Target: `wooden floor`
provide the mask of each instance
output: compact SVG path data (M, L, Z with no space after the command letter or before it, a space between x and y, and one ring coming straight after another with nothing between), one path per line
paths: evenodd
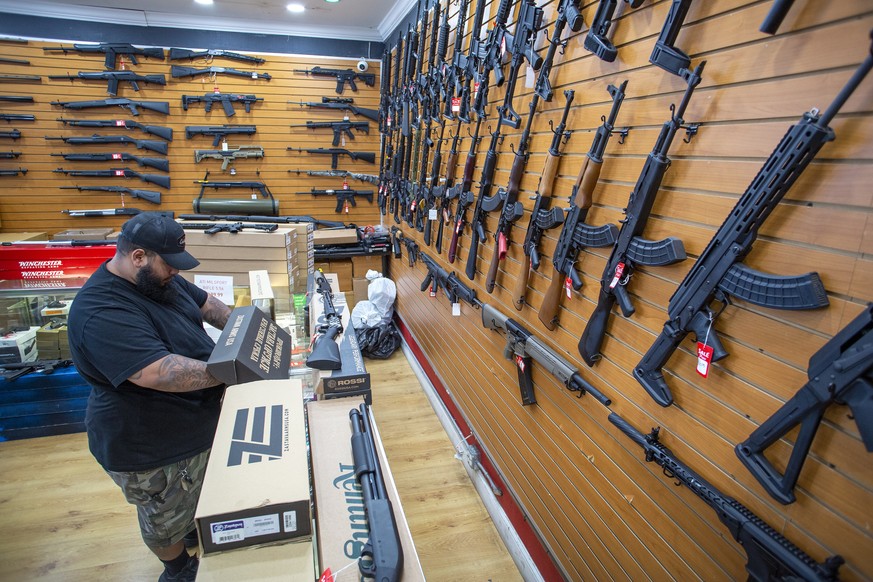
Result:
M91 457L84 433L0 443L0 581L155 581L163 568L141 542L134 509L125 502L119 490ZM464 469L401 350L385 361L367 360L374 387L373 409L426 578L435 581L512 581L521 579Z

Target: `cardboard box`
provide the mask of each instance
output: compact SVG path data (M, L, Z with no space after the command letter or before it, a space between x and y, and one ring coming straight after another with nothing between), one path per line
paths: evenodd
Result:
M48 236L46 232L7 232L5 233L0 233L0 243L10 243L18 241L43 241L48 240Z
M360 578L359 570L355 565L337 572L352 560L359 559L362 546L370 539L363 506L361 488L354 475L349 412L361 404L360 397L308 402L307 409L316 509L316 528L320 573L329 567L336 576L336 582L357 582ZM425 581L425 579L383 448L379 439L376 448L386 487L397 525L404 557L401 582ZM379 432L374 422L374 433Z
M365 394L369 401L369 393L371 389L370 376L365 367L355 331L350 322L350 308L343 293L333 293L333 303L340 317L344 331L336 340L339 345L341 362L342 366L339 370L317 370L316 393L327 397L338 397L352 394L356 395ZM319 293L310 293L309 324L310 334L314 334L320 325L325 325L323 302Z
M262 311L254 306L238 307L232 311L216 345L207 363L207 371L221 381L229 385L264 379L287 379L292 345L291 337Z
M352 291L353 269L351 259L331 259L329 272L336 273L340 285L340 289L344 291Z
M207 555L201 559L196 578L197 582L239 582L256 580L260 582L312 582L317 579L313 544L310 540L301 542L245 548L236 551Z
M368 300L368 290L370 282L367 278L356 278L353 279L353 293L354 301L352 308L360 301Z
M311 536L310 487L302 384L298 379L266 380L232 386L227 388L195 516L203 553L207 554L266 543Z
M193 272L226 273L237 273L248 272L254 270L264 270L272 274L283 274L287 276L291 268L286 257L279 260L261 260L256 258L252 258L237 260L223 259L206 259L200 260L200 265L190 270ZM249 253L260 251L249 248Z
M213 234L207 234L203 231L197 230L186 230L186 249L188 245L201 246L240 247L276 247L285 248L291 244L291 229L281 224L275 231L271 232L251 230L244 230L237 233L221 232ZM209 221L218 224L234 224L234 221ZM185 221L177 220L180 224L184 225ZM204 222L202 221L187 221L188 222ZM249 255L255 258L257 255Z
M11 332L0 337L0 363L15 363L35 361L38 357L37 338L37 331L41 328L38 326L32 326L28 330Z
M364 278L369 270L373 270L386 275L383 271L383 255L368 255L364 256L356 256L351 258L353 266L353 278Z
M104 240L112 233L113 229L111 228L92 228L90 229L68 230L57 233L52 236L52 240Z
M324 246L344 244L356 244L358 241L358 233L356 228L347 228L345 229L320 229L314 232L313 242L314 246Z

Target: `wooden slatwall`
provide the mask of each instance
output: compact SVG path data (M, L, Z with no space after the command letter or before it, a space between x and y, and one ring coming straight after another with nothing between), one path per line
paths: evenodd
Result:
M872 579L873 465L846 406L830 407L801 474L795 504L783 507L768 496L738 460L732 449L805 383L808 358L873 300L873 116L873 78L865 81L831 124L836 134L769 218L746 264L777 275L818 271L828 292L830 307L811 311L773 311L738 301L722 313L715 326L731 356L714 365L708 379L696 375L693 343L686 340L665 367L676 405L661 409L630 374L663 326L668 299L790 125L813 107L826 108L870 50L873 6L869 1L796 2L775 37L757 31L773 2L741 0L694 1L676 45L707 65L684 119L701 127L688 144L680 132L671 148L669 168L643 237L654 240L673 235L682 238L690 258L671 267L639 268L629 288L637 312L628 320L613 312L599 363L589 369L580 358L576 344L597 301L599 280L610 249L584 249L577 263L585 285L562 303L559 328L549 333L536 316L549 281L558 229L547 231L541 244L542 268L531 277L527 307L516 312L509 292L526 263L521 247L550 138L549 122L559 122L565 88L577 91L568 126L573 130L560 164L553 206L564 206L597 127L612 105L605 87L628 80L627 95L615 126L632 128L624 142L612 137L587 223L597 225L622 220L627 198L673 104L681 99L686 83L647 62L672 2L661 0L631 10L622 2L610 32L619 54L614 63L603 62L581 46L599 3L583 2L585 29L571 37L551 76L556 98L539 106L520 198L527 212L512 228L512 243L490 296L482 284L493 252L496 215L489 215L474 282L464 276L470 232L464 231L455 264L424 245L421 234L402 223L401 232L478 292L479 298L515 319L571 362L613 401L610 408L643 432L660 425L663 442L685 463L727 495L737 499L820 562L834 553L847 559L840 573L847 580ZM427 270L421 262L410 268L406 249L391 265L398 288L397 308L551 554L569 579L743 579L746 554L708 506L642 458L642 450L607 421L608 411L591 397L577 398L539 365L532 365L538 404L522 407L513 364L503 358L504 336L481 327L481 313L464 303L457 318L442 292L435 298L418 290ZM494 184L505 185L520 131L506 127ZM532 92L523 69L513 108L526 117ZM489 121L493 126L504 89L491 87ZM475 194L488 141L485 123L473 190ZM783 468L790 448L784 441L775 447L776 465ZM549 30L558 4L552 0L544 5ZM459 181L470 138L460 146ZM451 2L452 29L457 21L457 3Z
M0 57L30 60L30 66L0 63L2 73L42 75L41 82L0 82L0 95L33 95L35 103L0 103L0 112L34 114L36 121L3 122L3 130L20 129L21 140L0 140L0 149L23 152L17 160L0 160L1 168L28 168L26 176L0 178L0 220L4 231L45 231L49 234L64 230L121 225L127 217L72 218L60 212L65 209L116 208L124 204L142 209L193 213L192 200L198 196L201 187L193 182L203 178L208 169L212 181L262 181L271 189L282 215L307 215L361 225L379 224L374 185L349 179L348 188L374 191L372 204L361 196L349 213L335 213L336 199L330 196L295 195L311 189L342 189L343 179L289 174L288 169L319 170L330 169L331 157L286 151L286 147L332 148L333 131L288 127L308 121L341 121L346 114L352 122L369 120L337 110L311 109L287 101L321 102L322 96L337 97L335 80L328 77L314 77L292 72L317 66L342 69L355 68L356 59L310 57L302 55L257 55L267 60L261 66L217 57L214 61L160 61L140 57L138 66L127 61L127 68L141 74L165 74L167 86L141 83L137 93L126 83L120 83L117 96L137 100L170 102L170 116L145 110L137 117L119 107L68 111L50 102L108 99L105 81L49 80L45 76L104 70L103 54L45 53L42 46L67 46L71 43L29 41L25 44L0 42ZM161 155L129 145L70 145L57 141L45 141L44 136L126 135L134 139L161 139L133 129L66 127L56 118L74 119L132 119L144 124L171 127L175 132L169 148L171 187L168 191L136 179L71 177L53 172L56 168L92 170L123 166L147 174L161 172L129 162L70 162L49 153L92 152L127 152L136 156L157 157ZM236 175L221 171L221 161L209 159L194 164L194 149L218 149L207 136L185 137L185 127L226 124L257 125L257 134L228 136L229 149L244 145L262 145L265 158L236 160ZM236 114L228 119L219 103L207 114L202 103L191 105L183 112L181 95L203 95L216 89L223 93L253 94L264 99L246 112L242 103L233 104ZM58 190L58 186L115 185L163 192L160 207L114 194ZM219 74L214 82L206 76L174 79L169 75L172 64L200 68L216 66L271 74L269 81ZM369 87L359 80L357 93L346 87L341 97L352 97L356 106L377 110L379 101L379 62L371 60L369 72L377 74L376 86ZM378 123L371 121L369 135L354 131L355 139L337 147L379 153ZM378 166L341 156L337 168L365 174L378 174ZM222 190L207 189L204 198L246 199L251 191L237 188Z

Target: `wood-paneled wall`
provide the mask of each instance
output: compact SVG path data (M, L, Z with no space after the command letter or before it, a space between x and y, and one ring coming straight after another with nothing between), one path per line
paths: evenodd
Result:
M307 121L341 121L346 114L352 122L369 120L339 110L313 109L287 101L320 102L323 96L338 97L334 79L296 74L292 70L316 67L352 69L358 60L297 55L257 54L268 62L256 65L217 57L214 61L162 61L140 58L137 66L126 59L128 69L140 74L165 74L167 86L141 83L139 93L122 81L117 96L134 100L169 102L170 116L145 110L137 117L119 107L70 111L50 104L54 101L100 100L108 98L105 81L49 80L46 76L105 70L103 54L45 53L44 46L70 46L66 43L31 41L24 44L0 41L0 57L29 60L30 66L0 63L0 73L40 75L40 82L1 82L0 95L33 95L34 103L0 103L0 112L34 114L36 121L3 122L3 130L20 129L22 137L17 140L0 139L0 150L22 152L17 160L0 160L0 168L28 168L26 176L0 177L0 222L4 231L45 231L49 234L63 230L122 225L126 217L70 218L62 210L122 207L120 195L57 189L61 186L115 185L163 192L160 207L127 197L124 204L146 210L164 210L190 214L201 187L193 182L203 178L207 170L212 181L260 181L266 184L280 204L279 210L282 215L307 215L361 225L379 224L375 187L349 178L348 188L373 191L373 203L361 197L349 212L335 213L336 199L331 196L296 195L313 189L342 189L343 179L292 174L288 170L322 170L331 168L331 157L286 151L286 147L330 148L334 134L328 129L289 128ZM154 169L141 167L134 162L70 162L49 153L122 152L153 158L161 155L129 145L73 145L43 139L47 136L125 135L135 139L160 139L134 129L68 127L56 119L69 119L126 119L174 129L173 140L169 145L171 188L166 190L133 178L72 177L52 172L57 168L87 170L126 167L141 173L161 174ZM209 159L194 163L194 149L217 149L208 136L185 137L185 127L224 124L257 125L255 135L229 135L228 148L260 144L266 153L263 159L243 159L235 161L236 175L221 171L221 161ZM253 94L264 100L252 105L249 114L241 103L234 104L235 116L228 118L218 103L207 114L202 103L182 109L182 95L202 95L216 90L229 94ZM214 81L207 76L173 79L169 71L173 64L198 68L217 66L271 74L269 81L219 74ZM377 83L371 88L359 80L357 93L346 86L342 97L353 97L355 106L377 109L379 101L379 61L370 61L369 72L377 74ZM337 147L379 153L378 123L370 121L369 135L354 131L355 139ZM379 166L341 156L337 168L365 174L378 174ZM251 195L247 189L207 189L203 198L245 199Z
M669 267L639 268L629 289L637 312L630 319L613 312L599 362L588 368L578 354L577 343L597 300L600 276L611 249L584 249L577 262L585 285L562 303L557 330L548 332L536 315L549 282L558 229L547 231L541 243L542 267L531 278L525 309L515 311L510 292L526 261L521 248L550 137L549 122L558 123L565 88L576 92L568 126L573 131L560 162L553 206L564 206L597 127L612 105L605 87L628 80L627 95L615 126L632 128L625 140L611 139L587 223L595 225L621 221L630 193L661 128L685 90L685 81L649 64L648 59L672 2L659 0L632 9L622 2L610 32L619 54L614 63L603 62L582 47L599 2L583 1L584 29L570 36L565 52L557 56L552 78L556 98L539 106L520 198L527 212L512 228L512 243L490 296L482 283L493 252L497 215L489 215L474 282L463 275L471 232L464 231L455 264L424 244L422 235L403 223L400 230L449 271L454 271L488 303L519 322L579 368L581 375L613 399L610 408L643 432L661 425L662 440L677 457L722 491L740 501L818 561L837 553L847 560L840 573L847 580L873 579L871 519L873 502L873 461L846 406L833 405L827 412L799 479L796 503L784 507L768 496L735 456L733 449L805 383L808 358L873 300L873 114L873 77L865 80L831 124L837 140L827 144L767 221L746 264L778 275L818 271L828 292L829 307L810 311L773 311L736 300L715 322L730 356L715 365L706 380L695 373L696 352L687 340L665 366L676 404L666 409L654 403L630 374L665 323L668 299L786 131L812 108L826 108L869 52L873 5L868 0L796 1L775 37L757 31L773 2L742 0L694 1L675 44L690 54L693 66L705 59L708 63L684 119L701 127L688 144L678 135L669 153L672 160L643 236L655 240L671 235L683 239L689 259ZM532 365L538 404L522 407L513 363L503 358L504 336L482 328L480 312L464 304L455 318L443 293L434 298L418 290L426 271L422 261L410 268L405 247L402 259L392 261L392 274L398 285L397 309L542 539L568 579L681 579L724 580L744 578L745 553L710 509L686 487L678 487L653 464L644 462L642 450L607 421L608 411L591 397L577 398L539 365ZM505 186L520 131L505 128L494 184ZM525 117L532 94L523 69L513 108ZM494 125L504 89L492 86L488 122ZM790 448L783 441L773 453L776 465L783 468ZM474 190L475 194L489 140L480 145ZM543 5L550 32L558 3L550 0ZM452 29L457 21L457 3L450 2ZM469 141L461 145L459 177Z

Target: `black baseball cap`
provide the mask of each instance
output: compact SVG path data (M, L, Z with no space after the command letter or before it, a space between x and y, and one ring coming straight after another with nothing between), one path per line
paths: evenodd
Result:
M142 212L123 224L120 235L134 245L156 253L170 266L179 270L188 270L200 265L199 261L185 250L185 233L182 227L172 218L157 212Z

